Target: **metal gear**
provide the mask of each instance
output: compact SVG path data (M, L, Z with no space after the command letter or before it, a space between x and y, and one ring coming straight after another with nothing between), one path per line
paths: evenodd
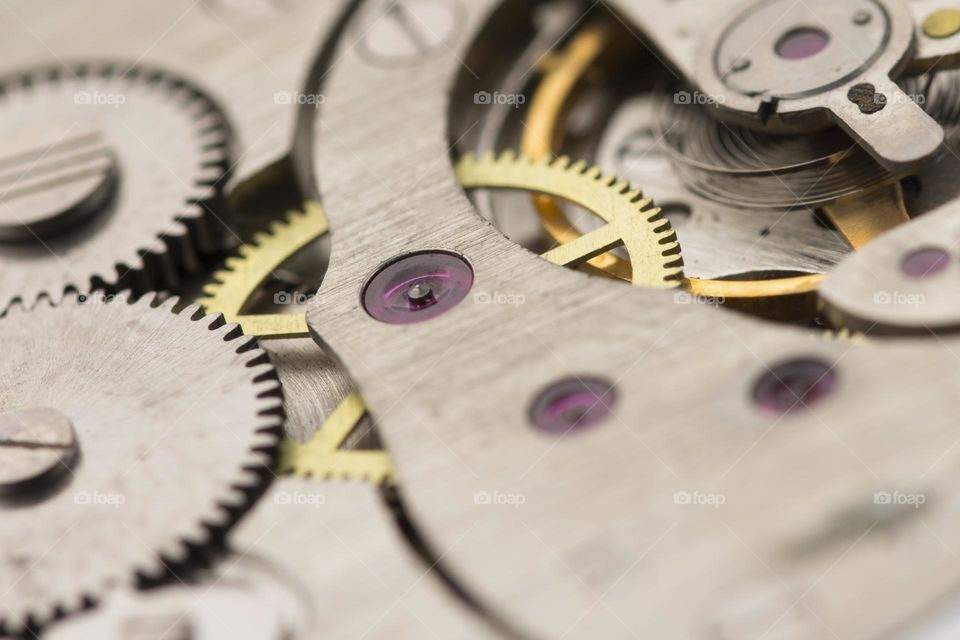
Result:
M630 256L630 279L634 285L662 289L680 287L683 276L680 248L670 223L640 189L632 189L629 183L614 176L606 175L597 167L590 167L584 162L571 163L569 157L535 160L507 151L497 157L491 152L478 157L467 153L456 166L457 177L464 188L502 188L524 190L562 199L585 208L603 221L604 226L544 253L544 258L556 264L568 266L579 266L622 245Z
M376 485L393 482L392 464L386 450L352 450L343 448L344 443L360 424L367 412L361 396L355 392L348 395L309 441L303 444L288 440L281 446L280 471L304 478L314 478L332 480L363 480Z
M321 206L316 203L307 203L302 211L291 212L286 220L273 223L268 232L256 234L253 243L241 246L238 251L239 255L226 260L226 269L214 273L212 282L204 288L205 297L197 301L207 309L223 314L228 321L240 323L246 333L263 338L289 338L310 336L303 314L267 314L245 315L244 311L251 298L270 276L288 259L327 232L329 228L326 216Z
M19 460L21 468L34 469L37 483L3 494L4 526L0 539L0 633L37 628L61 614L82 608L113 587L153 577L192 558L193 553L215 542L243 513L266 484L281 430L282 396L274 369L264 353L234 325L226 325L220 316L204 316L198 305L176 312L176 298L159 305L146 297L131 305L114 299L78 304L71 294L59 307L42 302L29 312L15 304L0 325L6 340L0 371L0 409L6 416L0 431L0 452L7 466ZM74 455L63 461L61 473L50 477L45 464L23 460L38 448L72 446ZM42 426L51 424L51 416L67 422L76 437L36 446L24 441Z
M263 348L274 358L282 385L298 387L298 392L288 396L286 432L288 436L281 449L280 471L298 476L328 479L367 481L377 485L390 481L392 471L389 455L378 446L359 450L350 440L367 413L360 394L351 391L350 379L308 337L306 345L301 344L300 337L309 335L303 314L244 314L245 308L264 283L288 260L328 231L328 222L322 207L316 203L307 203L302 211L291 212L285 221L276 221L268 231L255 235L253 244L240 246L237 256L227 260L227 269L214 273L214 281L203 289L207 296L197 301L209 311L221 313L230 321L239 323L247 333L262 338L282 338L264 342ZM318 378L324 382L321 389L315 389ZM337 399L336 406L327 407L333 397Z
M114 63L91 63L35 69L0 79L0 134L6 142L0 160L0 260L5 265L0 275L0 314L17 298L30 305L43 293L58 299L66 289L129 288L139 292L175 286L182 272L199 268L198 255L220 249L212 209L228 171L231 134L224 115L209 97L186 80L155 69Z

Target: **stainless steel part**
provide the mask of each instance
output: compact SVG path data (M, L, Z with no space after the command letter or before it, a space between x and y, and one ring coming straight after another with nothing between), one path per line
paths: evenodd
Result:
M887 233L841 264L824 284L821 291L827 315L837 323L859 330L866 329L881 332L929 334L955 330L960 326L960 273L957 268L957 248L960 243L960 203L953 200L908 225ZM925 250L933 252L926 265L919 265L919 271L910 270L905 264L911 254Z
M328 81L324 116L317 128L316 174L334 236L330 268L308 320L315 337L336 352L358 383L391 451L413 520L455 580L500 619L536 637L715 637L732 629L769 629L772 637L874 638L909 619L956 586L960 569L945 542L956 535L953 453L956 431L949 403L960 381L956 359L938 343L911 341L875 345L819 340L806 330L773 326L704 306L676 304L672 293L637 290L553 266L512 244L478 215L453 179L446 123L455 82L469 83L470 46L484 24L518 9L514 4L479 0L465 5L464 24L450 49L400 69L372 65L345 42ZM475 271L474 291L522 295L523 305L477 305L468 298L457 309L427 323L399 327L376 322L364 314L358 298L367 278L392 257L420 249L441 249L465 255ZM618 402L608 422L574 436L550 438L528 425L529 404L548 385L575 375L607 378L616 385ZM764 413L752 398L754 384L793 358L825 362L838 383L829 399L779 418ZM902 495L926 498L906 506ZM368 11L384 10L384 2L372 2Z
M268 477L272 453L279 439L282 399L273 367L255 344L216 316L202 317L196 305L174 314L175 298L154 309L147 298L133 304L97 301L79 305L69 296L59 308L42 303L29 313L15 306L0 323L6 346L0 368L0 410L7 412L33 407L52 407L72 422L81 456L53 489L19 493L20 503L2 505L5 526L0 534L0 625L8 631L45 624L59 613L75 611L113 587L131 583L137 576L154 576L188 558L190 551L208 544L236 520Z
M649 96L640 96L623 104L610 119L599 145L597 159L601 167L638 185L652 185L648 190L650 197L668 214L683 249L685 275L713 279L753 272L787 272L814 273L829 272L850 250L839 235L816 222L811 212L804 209L793 211L734 208L716 204L691 192L678 176L658 131L656 119L657 99Z
M156 233L165 233L177 242L183 233L172 217L195 209L188 201L214 192L209 185L198 191L192 186L195 174L238 199L265 185L291 151L297 114L317 111L323 96L300 91L322 37L330 30L346 2L255 2L263 11L235 10L236 3L181 0L132 4L119 0L95 0L81 4L59 0L53 3L8 2L1 7L0 36L7 47L0 73L13 74L37 68L37 60L49 61L60 69L61 96L78 110L68 112L67 121L48 124L82 134L94 113L93 123L115 122L118 126L109 142L132 154L120 168L119 197L124 204L131 196L145 198L131 203L139 217L132 223L116 211L95 222L124 229L120 233L87 232L82 251L72 247L50 246L58 258L43 249L29 260L32 272L42 269L57 270L57 278L16 278L23 289L14 289L6 279L14 270L5 268L0 293L29 297L43 291L59 296L65 281L84 290L93 274L109 282L119 276L113 270L118 261L137 268L144 250L146 282L133 278L129 284L139 287L166 286L180 265L163 254L183 252L186 265L190 266L191 247L158 247ZM199 88L223 110L233 136L229 177L207 165L214 151L203 149L213 138L224 144L224 134L205 130L198 138L187 92L175 89L165 96L160 82L146 95L154 109L143 111L144 103L132 104L141 91L120 105L119 97L129 95L121 77L134 66L160 69ZM48 97L38 88L12 88L0 102L5 122L36 128L37 105L27 99ZM68 70L82 60L112 65L109 84L77 87ZM152 234L143 239L135 234L151 218L161 215ZM293 153L293 171L302 184L308 171ZM132 180L144 172L152 178L148 194ZM214 220L212 232L229 236L226 219ZM78 90L94 104L84 110L72 100ZM14 259L21 254L4 246L0 257ZM174 108L172 123L164 114L164 107ZM172 198L175 208L163 210L162 203ZM203 249L212 238L202 236L198 241ZM105 240L109 250L91 244ZM0 310L10 301L0 298ZM200 156L190 150L199 145Z
M190 628L189 640L357 640L442 638L472 640L499 637L443 583L433 567L420 558L403 537L386 503L375 488L359 484L325 484L286 478L280 479L231 535L233 553L223 560L215 574L191 584L178 585L156 592L121 593L109 602L107 608L56 626L46 640L126 640L154 630Z
M3 209L7 232L0 242L0 313L17 297L31 305L44 292L59 298L67 286L87 291L99 281L114 285L122 283L162 287L176 285L178 273L198 267L198 255L216 246L213 218L207 211L228 168L230 136L227 124L210 99L175 76L139 65L123 69L97 63L64 67L32 67L0 79L0 135L15 140L10 156ZM50 138L36 137L36 131L44 131ZM136 274L143 274L146 283L136 280Z
M41 483L49 483L69 470L78 452L76 434L70 420L60 412L51 409L35 407L9 411L0 415L0 495L14 495L26 493Z
M123 590L115 592L95 611L73 617L52 627L44 636L45 640L87 640L93 638L101 640L157 639L192 640L297 640L291 634L293 630L301 628L309 617L310 604L305 597L298 577L279 572L275 566L252 553L241 555L230 555L213 571L172 586L144 591Z
M944 132L893 80L910 64L917 49L914 16L904 0L861 0L839 3L822 0L797 4L786 0L752 0L738 5L722 4L728 11L711 14L719 19L704 21L699 33L699 49L692 64L679 63L701 92L717 104L725 117L772 128L809 130L835 123L844 128L883 165L894 171L914 170L940 149ZM690 2L658 3L641 19L647 4L626 0L612 5L621 7L650 33L659 29L655 17L668 17L668 26L689 18ZM797 52L785 51L782 46L798 39Z
M266 340L261 342L261 347L270 355L284 390L286 419L284 427L286 437L301 442L307 441L324 422L338 405L352 390L352 381L332 357L326 354L309 338L298 339Z

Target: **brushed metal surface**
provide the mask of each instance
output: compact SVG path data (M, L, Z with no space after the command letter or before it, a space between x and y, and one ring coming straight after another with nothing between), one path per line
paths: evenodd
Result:
M672 294L636 290L554 267L512 244L478 215L453 179L446 131L449 97L458 78L469 86L471 41L497 8L494 2L470 2L462 35L446 52L398 69L372 66L351 50L349 34L327 88L328 100L317 128L317 178L334 237L330 270L308 318L316 338L333 349L355 377L392 453L414 522L457 580L500 618L541 637L715 637L755 601L767 607L758 618L782 637L874 637L916 614L960 580L960 569L946 541L956 534L951 491L956 428L946 404L960 382L955 356L935 343L908 342L878 345L824 341L801 329L772 326L704 306L677 304ZM475 269L474 291L522 295L523 306L465 304L433 322L400 327L376 323L359 306L360 288L377 267L398 254L430 247L464 254ZM616 382L621 395L614 419L585 433L551 440L527 425L528 402L550 382L573 375L600 375ZM793 356L816 356L835 363L840 382L836 396L810 409L778 419L763 414L750 402L753 383L773 365ZM922 509L892 509L874 496L882 491L929 495ZM720 508L700 503L700 496L724 496ZM918 422L916 408L943 407Z

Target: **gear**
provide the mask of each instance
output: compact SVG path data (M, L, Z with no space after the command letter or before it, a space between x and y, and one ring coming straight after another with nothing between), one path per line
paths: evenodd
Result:
M80 304L69 294L60 307L42 302L29 312L15 304L0 324L6 340L0 375L6 383L0 390L0 455L4 469L16 468L35 482L3 483L4 526L0 544L0 634L42 626L58 615L83 607L114 586L131 583L136 578L153 578L192 559L194 553L213 543L238 519L264 487L281 432L282 394L267 355L235 325L225 325L220 316L205 316L196 304L176 313L176 298L157 306L147 298L130 305L117 300ZM49 461L32 456L69 447L54 475Z
M281 447L280 471L304 478L311 478L346 480L365 480L373 484L392 483L392 464L387 453L382 450L356 450L344 449L343 445L360 424L367 411L361 396L355 391L345 398L323 425L309 441L303 444L286 440Z
M301 387L307 382L297 371L305 371L311 380L321 377L325 379L324 390L333 390L319 399L315 390L294 394L292 398L307 398L310 406L288 407L287 413L295 424L287 424L288 440L283 443L280 470L298 476L328 479L365 480L377 485L390 480L391 464L387 453L378 448L357 450L349 440L367 413L360 394L348 392L349 381L312 342L309 351L300 348L299 341L293 339L309 335L304 315L298 314L243 314L244 309L262 286L281 265L328 231L328 222L322 207L316 203L307 203L302 211L291 212L285 221L275 222L267 233L256 234L255 243L240 247L238 256L227 260L227 269L214 274L214 281L205 288L206 297L197 301L209 311L221 313L230 321L240 323L247 333L263 338L284 338L266 342L264 347L278 364L280 378L286 388L290 384ZM309 423L320 405L338 393L342 399L318 429L316 423ZM297 442L308 430L311 435L306 443Z
M491 152L478 158L470 154L464 156L455 169L463 188L502 188L526 190L547 196L559 198L583 207L606 223L598 229L545 253L543 257L557 265L579 266L622 245L630 255L631 281L635 285L653 288L675 288L682 282L683 276L680 248L670 223L641 191L632 189L629 183L612 176L605 176L600 169L579 161L573 165L568 158L532 160L508 150L497 159Z
M17 298L30 305L43 293L59 299L66 289L129 288L139 292L176 286L181 273L198 268L198 256L221 249L212 209L228 172L230 133L225 117L210 98L185 80L154 69L115 63L37 69L0 79L0 135L5 140L0 163L0 243L0 314Z
M326 216L321 206L315 203L306 203L303 212L291 212L286 221L275 222L268 233L257 234L254 238L254 243L240 247L239 256L228 259L226 263L227 269L213 274L214 282L204 288L205 297L197 301L209 310L222 313L228 321L240 323L246 333L263 338L285 338L310 336L303 314L273 314L243 315L244 308L264 282L288 259L327 232L329 228Z
M610 25L598 21L577 33L563 52L553 56L531 102L521 145L523 152L536 159L550 156L561 137L564 122L578 89L610 46ZM831 153L821 159L832 167L861 163L874 168L876 175L868 179L863 177L864 171L826 171L828 175L844 184L830 187L835 192L816 200L831 203L824 211L851 245L857 248L885 231L909 220L899 183L858 148L854 154ZM822 274L805 274L785 278L713 280L687 277L682 284L688 291L699 297L724 300L732 306L760 315L779 318L806 316L816 309L816 290L826 276ZM552 238L563 243L577 242L582 235L554 199L537 195L533 200L544 227ZM610 252L590 260L592 266L615 277L630 280L630 262ZM769 166L777 164L770 159L760 163L766 181L784 189L783 170L773 172ZM791 194L801 193L808 198L812 189L825 180L822 166L808 181L813 184L794 188ZM674 112L692 113L714 126L714 120L702 115L703 110L685 105L682 110L674 108ZM688 135L690 127L674 126L658 137L671 141L670 133ZM808 136L790 140L809 152ZM757 193L740 193L741 197L757 197ZM853 174L864 179L850 183ZM821 148L823 144L814 144L812 148ZM755 152L750 162L757 162ZM704 154L695 155L701 162ZM782 142L783 136L774 138Z

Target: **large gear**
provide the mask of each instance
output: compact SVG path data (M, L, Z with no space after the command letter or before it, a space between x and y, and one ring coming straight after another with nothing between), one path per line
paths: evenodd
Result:
M225 117L210 98L186 80L155 69L116 63L92 63L29 70L0 80L0 133L5 141L0 182L5 188L0 199L0 258L5 266L0 276L0 314L15 298L31 304L43 293L59 299L65 289L128 288L140 291L176 286L180 273L198 267L198 255L218 249L223 230L215 227L213 207L228 173L231 135Z
M0 365L3 452L7 469L15 458L29 471L38 463L26 458L35 447L18 448L19 439L37 438L49 419L28 412L42 410L58 419L71 434L72 457L64 457L35 479L45 486L13 487L14 493L3 498L26 508L5 509L0 558L0 632L42 626L58 615L83 607L114 586L131 583L136 577L153 577L192 558L192 552L214 543L250 505L269 477L282 423L282 395L268 357L234 325L226 325L220 316L204 316L197 305L175 313L176 298L157 307L146 297L133 304L116 301L77 303L69 295L60 307L42 303L29 312L15 305L1 322L6 351Z
M491 152L478 157L469 154L464 156L456 167L457 177L464 188L500 188L525 190L562 199L585 208L602 220L603 226L568 243L562 244L544 254L544 258L556 264L579 266L622 245L630 256L630 279L635 285L653 288L674 288L680 285L683 275L680 247L669 221L641 190L632 188L629 183L582 162L572 163L569 158L535 160L507 151L497 157Z

